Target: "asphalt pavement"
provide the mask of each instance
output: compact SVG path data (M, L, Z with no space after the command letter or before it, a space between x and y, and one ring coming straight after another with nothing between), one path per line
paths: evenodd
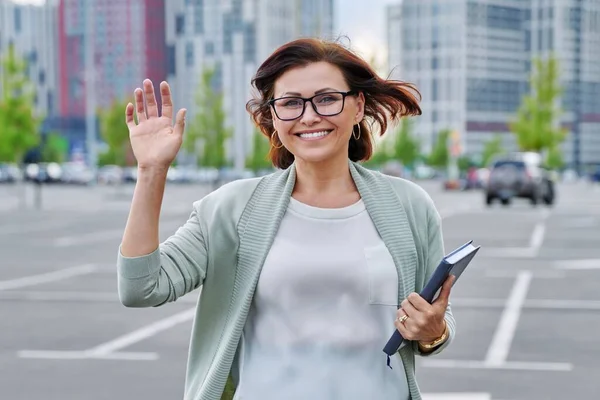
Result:
M182 399L191 322L197 291L161 308L127 309L118 302L114 261L127 214L132 185L120 187L42 187L41 209L35 208L36 193L33 187L0 186L0 398L4 400L27 400ZM443 192L440 182L423 182L423 187L431 194L442 216L447 251L471 239L483 248L455 286L450 297L458 327L456 341L440 355L418 359L417 376L426 400L553 400L597 398L600 388L600 292L600 188L584 183L560 184L557 203L553 208L531 206L524 200L507 207L496 205L487 209L481 192ZM161 240L170 234L189 217L192 202L206 194L208 188L170 184L167 190L161 224Z

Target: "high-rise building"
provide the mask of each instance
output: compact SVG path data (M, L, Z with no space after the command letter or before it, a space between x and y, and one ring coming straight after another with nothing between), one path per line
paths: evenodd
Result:
M59 36L58 40L60 73L60 114L64 116L83 117L86 113L86 94L93 93L95 106L106 109L115 100L126 96L131 97L134 89L141 85L142 80L147 77L155 81L165 80L167 73L165 38L164 0L61 0L59 8ZM91 45L93 57L90 65L86 65L86 53ZM88 90L88 84L94 83L93 91ZM85 7L93 7L89 15ZM89 33L91 40L85 41Z
M560 123L571 131L564 145L566 162L577 168L582 164L600 163L600 107L592 95L600 91L600 2L592 0L403 0L400 18L394 11L398 6L388 8L388 36L395 36L392 31L401 32L401 40L389 38L390 49L389 68L401 64L401 79L416 83L423 96L423 115L417 118L416 131L423 139L427 150L441 129L449 129L459 132L464 152L476 155L481 153L484 142L496 134L501 134L506 148L516 149L515 138L509 131L507 122L514 116L521 102L521 97L530 92L529 79L532 68L532 57L553 54L557 56L561 67L561 84L566 89L561 100L565 112Z
M561 68L561 79L564 92L561 104L565 114L560 122L570 130L570 135L564 146L569 161L575 168L592 164L600 164L600 103L597 99L600 89L600 0L531 0L530 48L533 56L546 56L552 52L558 56Z
M35 90L35 111L40 116L55 115L58 111L57 79L58 75L57 64L57 48L56 44L57 32L56 26L57 22L56 15L57 1L50 0L44 5L31 5L17 4L8 0L2 0L0 4L0 58L4 57L7 53L9 46L13 46L16 55L26 61L28 77ZM0 90L3 82L0 78Z
M402 80L403 76L402 71L402 39L402 4L392 4L387 7L387 30L388 64L390 67L390 79Z
M188 108L190 120L194 114L194 97L204 68L211 68L215 70L214 88L223 94L227 123L235 132L229 144L229 155L236 169L242 169L251 145L251 135L253 128L245 107L252 94L250 82L260 63L278 46L299 36L311 36L330 37L333 33L333 0L296 0L290 1L268 0L169 0L165 9L167 32L168 78L173 87L175 108Z

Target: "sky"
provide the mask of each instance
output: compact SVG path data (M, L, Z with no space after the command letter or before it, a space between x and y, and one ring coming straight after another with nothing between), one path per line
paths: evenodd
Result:
M387 56L386 47L386 32L385 7L389 4L398 4L403 0L334 0L337 14L334 23L335 29L334 36L343 35L349 37L351 47L363 56L368 59L375 53L378 62L384 62ZM18 3L41 4L46 0L12 0Z
M386 6L390 4L399 4L402 0L334 0L337 13L335 24L336 30L335 34L343 34L349 37L351 47L363 56L368 59L373 55L375 55L379 63L384 62L387 56L386 45L386 17L385 19Z

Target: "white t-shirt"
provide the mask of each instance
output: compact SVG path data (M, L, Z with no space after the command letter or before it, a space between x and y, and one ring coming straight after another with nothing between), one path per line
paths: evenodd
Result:
M325 209L309 206L292 198L270 251L263 266L234 366L234 376L238 382L235 400L262 400L277 399L296 400L409 399L408 385L400 356L392 357L390 369L386 364L386 356L382 349L394 330L398 298L398 275L390 254L382 241L361 200L351 206L335 209Z

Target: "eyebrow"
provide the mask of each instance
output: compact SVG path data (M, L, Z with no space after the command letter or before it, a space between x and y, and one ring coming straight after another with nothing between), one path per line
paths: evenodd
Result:
M336 92L341 91L343 90L335 89L330 87L326 87L318 90L313 93L316 95L317 95L324 92ZM285 92L281 94L282 98L284 96L296 96L300 97L301 95L301 93L295 92Z

